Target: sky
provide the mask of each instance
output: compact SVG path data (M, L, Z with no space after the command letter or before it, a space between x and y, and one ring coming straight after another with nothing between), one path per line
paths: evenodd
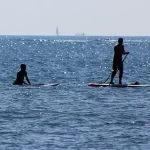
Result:
M60 35L73 35L78 34L85 33L85 35L110 36L150 36L150 0L0 0L0 35L56 35L56 27L58 27Z

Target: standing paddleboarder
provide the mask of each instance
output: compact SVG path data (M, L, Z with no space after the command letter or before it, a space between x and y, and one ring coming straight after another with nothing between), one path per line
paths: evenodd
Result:
M112 71L110 84L114 84L113 81L114 78L118 70L119 70L119 84L122 84L123 70L123 66L122 55L125 54L129 54L129 52L125 52L123 42L123 38L119 38L118 40L118 44L114 47L114 53L113 64L112 69L113 69Z

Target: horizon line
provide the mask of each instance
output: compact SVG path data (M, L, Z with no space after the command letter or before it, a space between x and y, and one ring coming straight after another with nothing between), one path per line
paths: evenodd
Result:
M66 36L75 37L150 37L150 35L58 35L60 36L56 35L43 35L45 34L39 35L41 34L37 35L39 34L36 35L32 34L34 35L28 34L8 34L10 35L5 34L1 35L0 33L0 36L40 36L55 37L68 37Z

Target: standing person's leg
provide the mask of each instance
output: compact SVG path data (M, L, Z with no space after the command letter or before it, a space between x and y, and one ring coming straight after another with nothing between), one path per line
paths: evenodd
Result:
M118 69L119 71L119 84L122 84L123 71L123 63L122 61L119 65Z
M117 64L113 63L113 68L111 78L110 84L114 84L113 81L114 78L117 72Z

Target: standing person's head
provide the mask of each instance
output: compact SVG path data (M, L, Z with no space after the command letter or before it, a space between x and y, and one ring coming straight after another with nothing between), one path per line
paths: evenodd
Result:
M26 65L25 64L21 64L20 68L21 66L21 70L26 70Z
M123 38L119 38L118 41L118 42L121 46L123 43Z

